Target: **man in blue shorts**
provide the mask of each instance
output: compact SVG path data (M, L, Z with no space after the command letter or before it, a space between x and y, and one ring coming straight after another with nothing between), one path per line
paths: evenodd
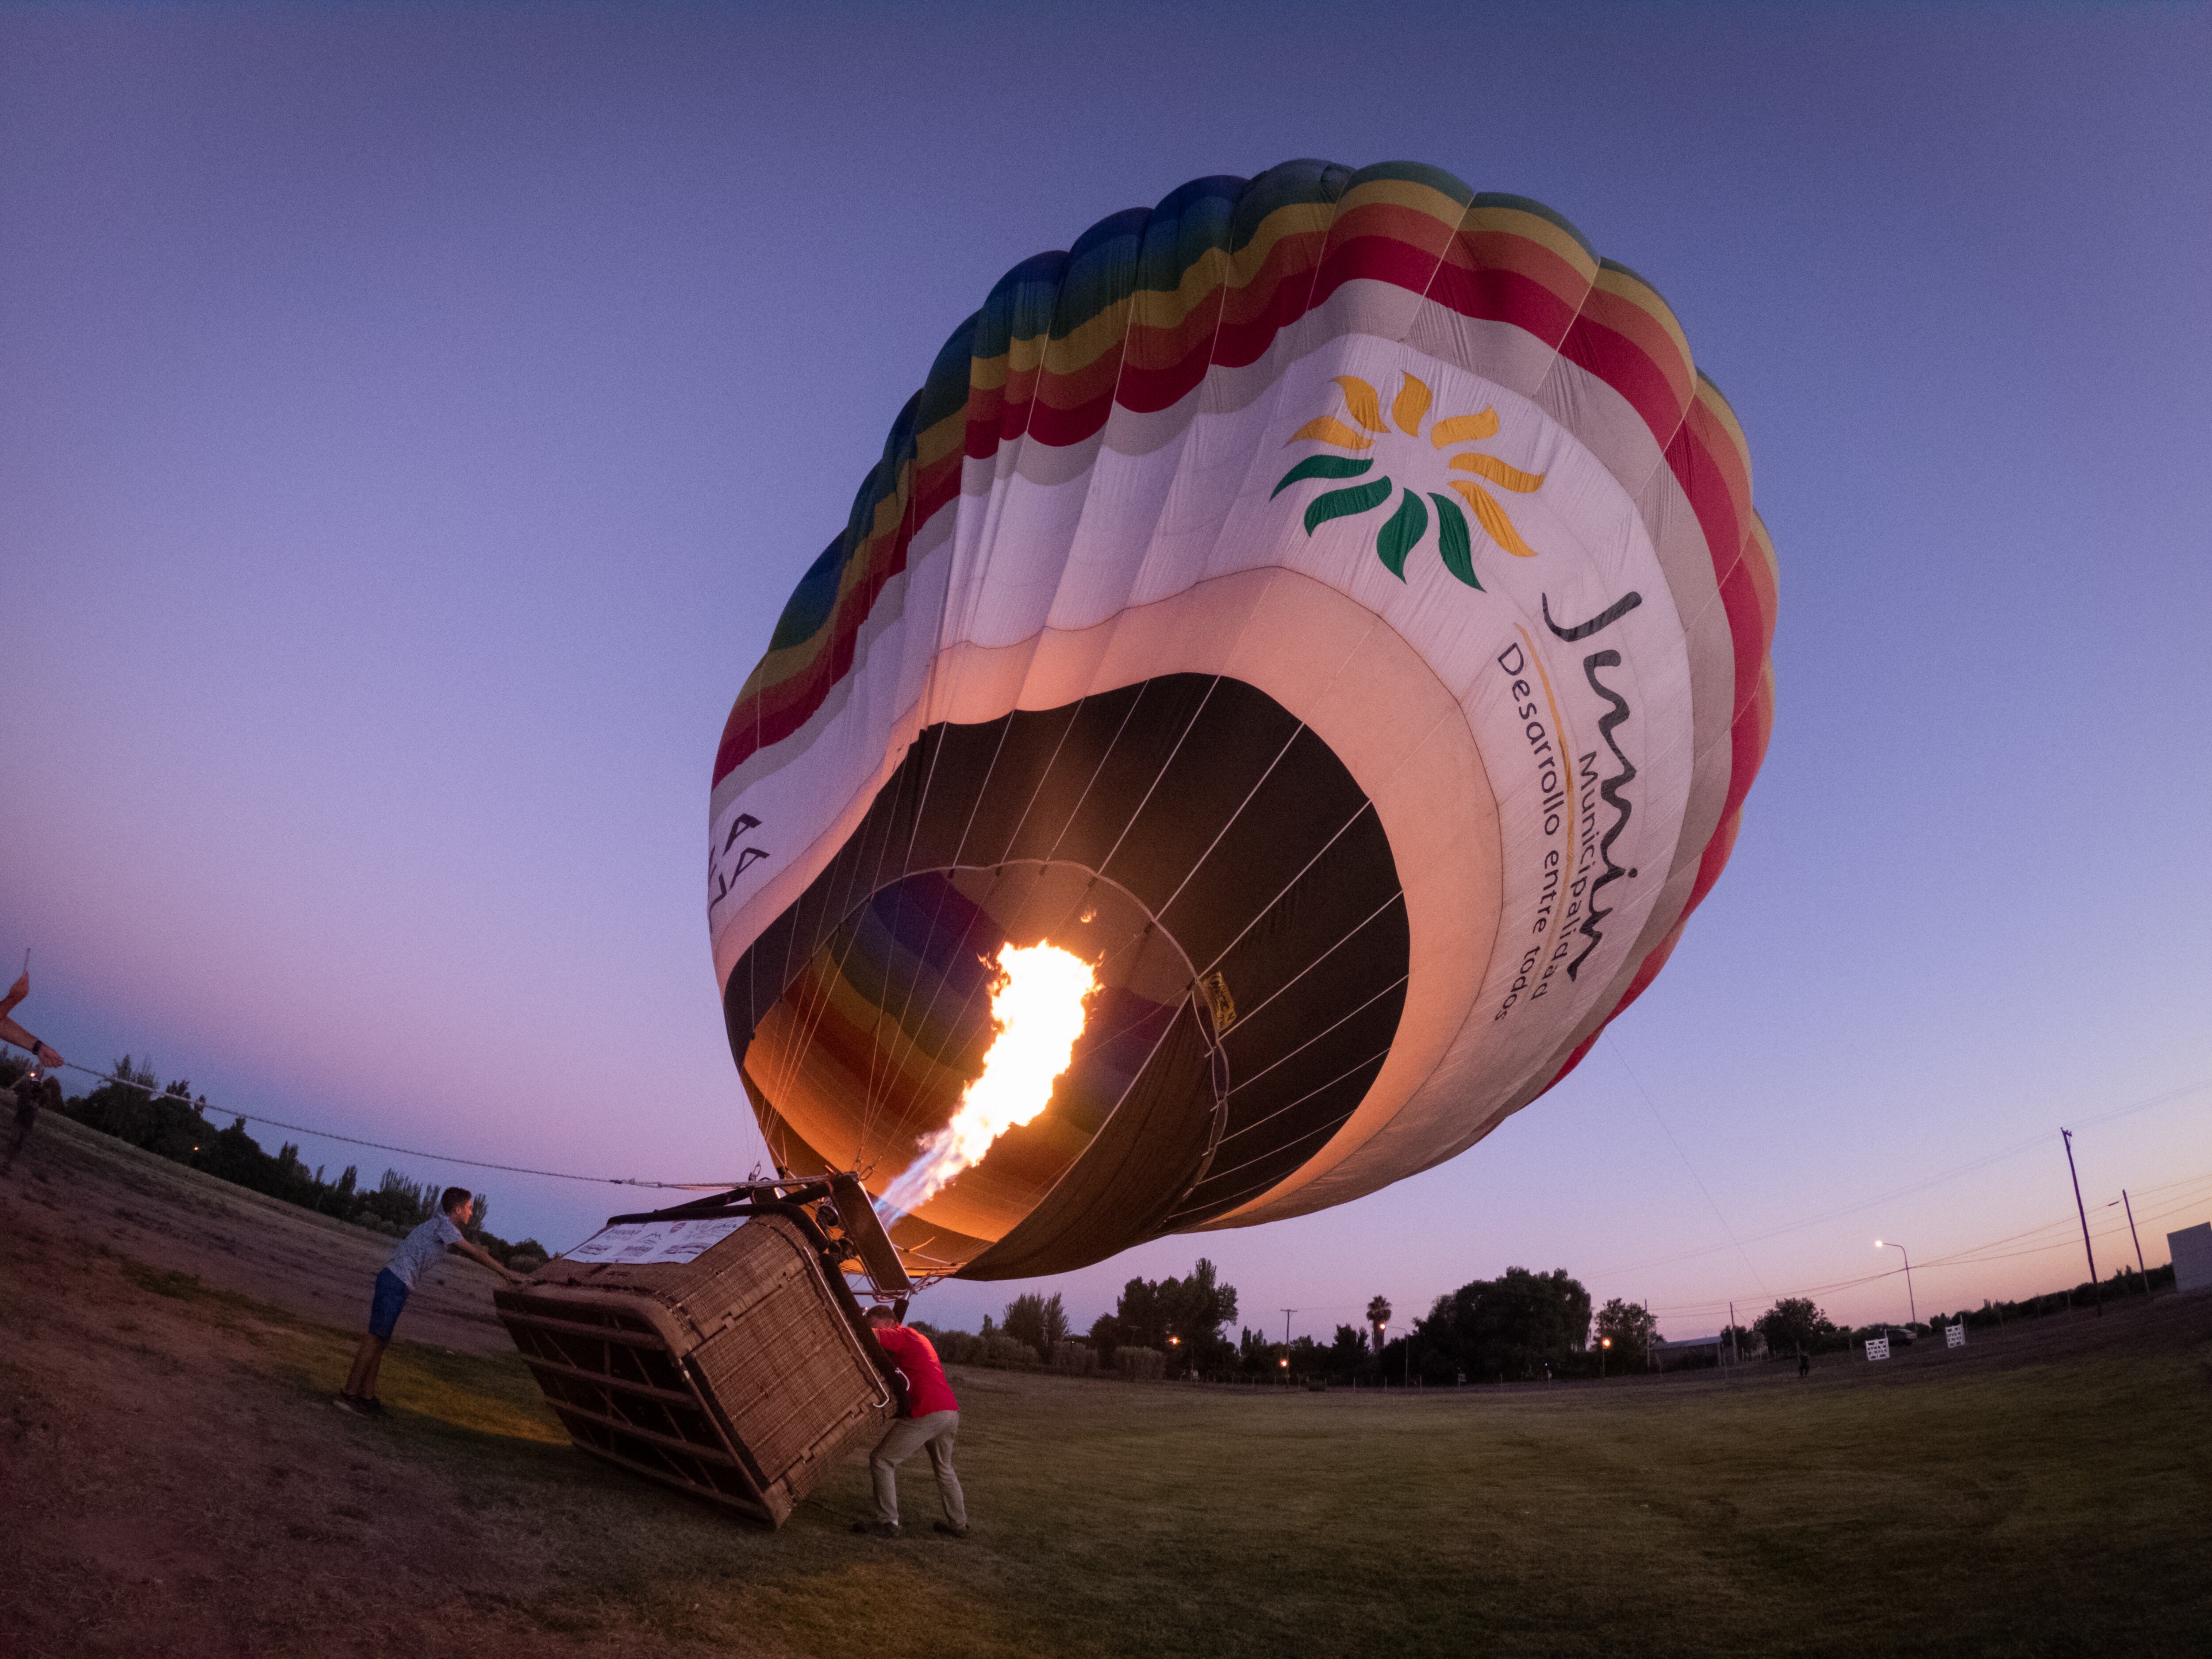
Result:
M32 1059L27 1071L14 1084L15 1139L0 1166L0 1176L8 1173L30 1139L40 1104L58 1110L62 1102L58 1080L51 1077L51 1069L64 1064L62 1055L12 1020L12 1011L28 995L27 953L25 971L0 1000L0 1040L29 1052Z
M525 1276L507 1269L463 1233L473 1212L473 1197L466 1188L450 1187L441 1194L438 1214L416 1227L404 1238L375 1281L368 1330L359 1345L349 1379L332 1404L363 1416L381 1416L382 1407L375 1392L380 1362L404 1306L422 1273L450 1252L471 1257L513 1283L522 1283Z

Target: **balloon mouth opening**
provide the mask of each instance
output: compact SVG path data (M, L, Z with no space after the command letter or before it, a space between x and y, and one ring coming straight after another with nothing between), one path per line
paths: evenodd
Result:
M887 1230L914 1273L981 1279L1030 1277L1088 1266L1152 1237L1231 1223L1306 1164L1352 1119L1390 1054L1410 981L1408 911L1381 816L1343 763L1310 726L1262 690L1231 676L1177 672L992 721L927 726L805 886L757 932L722 978L726 1019L747 1093L777 1169L797 1176L849 1170L898 1210ZM952 1124L1000 1033L992 1010L1006 951L1042 946L1081 960L1095 981L1042 1109L1012 1114L974 1160L927 1194L899 1180Z
M1134 897L1079 863L1030 861L921 872L871 894L825 939L757 1024L739 1071L780 1160L793 1168L856 1169L911 1271L947 1273L975 1262L1033 1214L1091 1147L1178 1019L1190 1019L1196 978L1177 944Z

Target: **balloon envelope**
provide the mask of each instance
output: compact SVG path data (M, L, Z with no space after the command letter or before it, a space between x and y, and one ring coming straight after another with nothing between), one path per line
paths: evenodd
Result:
M1101 989L1048 1107L892 1229L913 1267L990 1279L1070 1269L1162 1233L1276 1219L1347 1200L1457 1154L1557 1081L1656 973L1725 860L1771 726L1775 573L1739 428L1657 294L1545 207L1407 163L1353 170L1302 161L1251 179L1204 178L1015 268L946 343L860 489L847 525L805 573L730 717L713 773L708 913L732 1052L774 1156L793 1173L856 1167L878 1194L951 1114L991 1040L991 963L1002 945L1057 944L1093 964Z

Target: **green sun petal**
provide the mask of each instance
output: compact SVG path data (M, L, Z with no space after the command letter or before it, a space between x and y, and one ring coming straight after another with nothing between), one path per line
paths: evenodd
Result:
M1377 535L1376 551L1383 565L1402 582L1405 559L1419 545L1428 528L1429 514L1419 496L1411 490L1407 490L1399 507Z
M1307 508L1304 516L1304 529L1310 537L1320 524L1337 518L1358 514L1377 507L1389 498L1395 488L1390 478L1385 477L1358 486L1328 492L1316 498Z
M1271 492L1271 499L1295 483L1311 478L1338 479L1358 477L1369 471L1374 464L1372 458L1357 459L1317 453L1301 461L1290 469Z
M1483 591L1472 563L1470 528L1458 504L1444 495L1433 494L1430 496L1437 507L1438 528L1442 560L1448 571L1460 581L1479 591Z

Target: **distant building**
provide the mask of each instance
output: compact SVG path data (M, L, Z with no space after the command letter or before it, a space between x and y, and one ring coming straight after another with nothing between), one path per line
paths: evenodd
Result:
M1652 1368L1664 1370L1745 1362L1764 1358L1766 1351L1764 1338L1756 1331L1740 1334L1732 1347L1725 1332L1712 1336L1673 1341L1655 1338L1649 1349Z
M2181 1292L2212 1289L2212 1223L2206 1223L2166 1235L2173 1269L2176 1291Z
M1717 1334L1708 1337L1671 1341L1656 1338L1650 1346L1650 1353L1653 1367L1662 1371L1674 1370L1716 1365L1721 1362L1723 1337Z

